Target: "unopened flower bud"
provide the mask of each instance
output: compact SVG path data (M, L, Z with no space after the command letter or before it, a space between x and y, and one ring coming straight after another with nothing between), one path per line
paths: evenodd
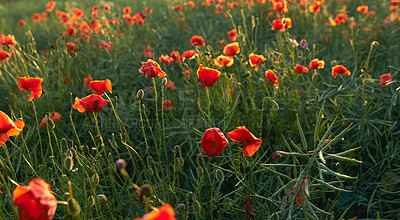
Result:
M274 110L279 110L279 105L275 100L271 99L270 102L271 100L271 105Z
M183 167L184 163L184 159L182 157L178 157L177 159L178 163L179 166Z
M81 210L79 203L73 198L69 198L67 201L68 205L67 203L67 209L68 213L72 215L72 216L76 216L79 215L79 214Z
M98 174L94 174L91 178L91 183L93 187L97 186L99 183L99 175Z
M162 85L165 86L167 85L168 81L168 80L165 76L162 80Z
M67 171L71 171L73 169L74 163L73 158L71 157L66 157L64 160L64 164L63 162L64 167Z
M100 203L104 203L102 204L107 203L107 198L104 194L101 194L97 195L97 201Z
M88 200L89 207L90 207L94 206L95 202L95 199L93 195L90 195L87 200Z
M197 166L197 175L198 179L202 180L201 179L203 178L204 172L203 168L199 166L198 168Z
M115 163L116 167L118 170L125 169L126 165L126 161L123 159L118 159Z
M186 209L186 204L182 203L180 203L179 205L178 203L177 210L180 212L184 212Z
M304 49L308 49L308 42L304 39L303 38L300 42L300 46Z
M216 169L215 172L215 177L219 182L223 182L224 180L224 174L222 170L218 169Z
M96 143L103 143L103 139L101 135L96 135L95 138Z
M201 211L201 206L200 201L199 203L196 199L193 203L193 208L195 212L200 213Z
M144 91L141 89L139 89L137 93L137 99L141 100L144 96Z
M54 129L55 128L55 124L53 120L51 118L50 119L48 115L45 116L46 120L46 123L47 127Z

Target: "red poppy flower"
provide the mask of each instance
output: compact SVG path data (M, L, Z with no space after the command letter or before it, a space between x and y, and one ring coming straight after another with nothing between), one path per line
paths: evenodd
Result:
M246 220L250 219L254 219L255 215L253 211L253 202L249 194L245 199L245 206L246 216Z
M274 3L274 7L277 11L286 13L288 10L286 4L286 2L282 0L275 0Z
M153 48L148 45L145 49L143 53L145 57L152 58L153 56Z
M94 90L95 91L97 95L101 96L105 92L108 90L111 94L112 92L112 85L110 80L108 79L104 80L98 81L100 80L91 81L89 84L90 89Z
M390 82L392 79L391 74L389 73L386 74L384 74L380 76L381 81L380 82L381 85L386 87L389 80Z
M43 79L42 78L38 78L28 77L30 78L24 77L20 77L19 80L18 84L18 88L21 90L32 91L32 93L30 97L29 96L28 101L30 101L34 98L38 98L41 96L42 92L42 88L41 84L43 81Z
M11 58L11 53L8 52L3 50L0 50L0 62L4 60L7 60L5 61L9 60L10 56Z
M74 36L76 33L76 29L73 27L68 28L65 32L65 34L69 35L70 36Z
M150 59L149 59L145 62L141 62L142 66L139 70L140 73L145 74L146 79L147 78L154 77L158 75L160 79L166 76L166 72L162 71L158 63Z
M186 70L181 72L182 74L183 75L189 79L190 79L191 74L190 70Z
M123 8L123 13L128 14L132 13L131 12L131 8L130 7L127 7Z
M32 219L39 220L47 220L52 219L55 213L57 206L57 201L54 195L52 194L50 185L41 179L32 179L27 186L17 186L13 192L13 199L14 203L19 209L19 219L24 220Z
M165 90L170 89L174 91L176 88L175 84L172 80L168 80L166 85L165 86Z
M169 63L172 62L174 59L168 55L161 55L161 57L159 59L160 62L165 63L171 64Z
M196 35L195 35L191 38L190 42L192 45L196 45L198 47L204 46L205 44L204 38L200 36Z
M195 3L192 1L187 1L189 2L185 3L186 5L192 7L192 8L195 7Z
M182 10L182 6L181 5L177 5L173 7L175 10L180 11Z
M83 16L84 12L84 11L78 8L74 8L73 11L74 15L75 13L76 19L82 18L81 17Z
M211 68L203 67L202 63L199 67L198 71L197 69L197 74L201 83L202 83L205 88L206 88L215 84L216 80L217 81L221 74L221 72L217 70Z
M325 62L323 60L315 59L311 61L309 65L309 69L312 71L317 69L321 69L325 67L324 66Z
M305 188L306 178L304 178L301 180L302 184L302 189L301 187L299 194L301 194L297 196L296 199L296 203L298 204L302 202L305 197L307 197L307 195L305 191ZM296 186L296 184L294 184L292 191L293 192L295 192Z
M49 12L53 11L54 7L55 9L55 3L56 5L55 1L49 1L46 6L46 11Z
M12 119L6 114L2 111L0 109L0 146L1 146L8 140L10 136L16 136L20 134L25 125L25 123L21 120L12 121Z
M337 65L333 67L332 70L332 74L334 77L335 79L339 74L350 75L351 75L351 72L350 71L346 69L347 68L341 65Z
M285 18L281 19L277 19L273 20L272 26L271 30L275 30L284 31L287 29L291 28L292 26L292 22L290 18Z
M173 59L174 64L175 63L177 63L181 62L181 57L178 51L172 51L170 54L170 55Z
M230 56L231 57L239 53L240 52L240 48L238 43L237 42L233 42L233 43L228 44L224 47L223 52L226 56Z
M89 74L87 78L86 76L83 80L83 86L86 88L84 89L90 90L90 83L93 79L91 74Z
M173 105L171 100L167 99L165 100L164 100L162 104L163 104L164 109L171 110L169 109L173 109L174 106Z
M73 108L78 110L80 112L85 112L85 111L89 112L93 112L97 113L103 108L107 105L108 101L103 99L101 96L95 95L93 94L80 99L77 97L75 98L75 102L73 106Z
M221 154L225 148L226 147L228 146L228 142L226 138L222 132L219 128L208 128L204 133L201 140L201 149L204 154L208 156L213 158Z
M22 19L18 21L18 26L25 26L26 25L26 21Z
M249 62L251 67L257 66L261 64L265 61L266 61L266 59L263 55L259 55L252 53L249 56Z
M356 10L359 12L364 13L362 14L367 14L368 12L368 6L364 5L360 5L362 6L358 6Z
M48 117L49 117L49 119L53 121L55 123L57 123L61 117L61 114L57 112L53 112L51 113L50 113ZM43 117L43 118L39 126L40 127L46 127L47 125L46 121L46 117Z
M175 212L171 205L167 204L166 204L161 207L154 210L148 213L141 218L136 218L133 220L176 220L175 213Z
M257 150L258 150L262 142L262 140L258 138L257 138L244 126L239 126L238 128L232 131L227 133L228 137L233 141L238 142L242 142L245 144L243 148L243 152L246 156L250 157L254 155Z
M268 81L272 83L275 87L276 86L280 83L278 83L278 79L276 75L273 70L270 69L266 71L265 75Z
M308 9L309 9L309 12L314 13L318 13L320 9L321 5L320 7L320 4L316 3L312 4L314 5L310 5Z
M299 74L308 72L310 70L306 67L301 65L296 65L294 69L294 72Z
M10 45L11 46L16 46L17 42L15 39L14 35L9 34L6 36L3 34L1 34L0 37L0 44L6 46Z
M232 42L236 41L237 37L237 33L236 29L233 29L227 32L227 33L229 37L230 41L231 42Z
M33 22L35 23L39 21L41 17L41 13L36 13L34 14L33 15Z
M190 60L194 59L196 54L194 50L190 50L183 52L181 58L182 56L182 61L186 60L184 59L188 59Z
M110 5L103 5L103 10L107 11L108 10L110 9Z
M214 60L214 64L219 67L221 67L225 66L229 67L234 63L234 59L233 58L228 56L221 55L219 56L215 59Z

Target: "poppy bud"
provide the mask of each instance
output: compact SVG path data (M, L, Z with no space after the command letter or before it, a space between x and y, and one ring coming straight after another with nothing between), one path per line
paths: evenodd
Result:
M162 80L162 85L165 86L166 86L167 82L168 84L168 79L164 77Z
M104 194L101 194L97 195L97 201L100 203L104 203L102 204L107 203L107 198Z
M224 174L222 170L218 169L215 171L215 175L216 179L220 182L223 182L224 180Z
M144 96L144 91L141 89L139 89L137 93L137 99L141 100Z
M371 44L371 46L378 46L379 44L379 42L375 41L374 40Z
M303 38L300 42L300 46L304 49L308 49L308 42L304 39Z
M180 212L184 212L186 209L186 204L182 203L180 203L179 205L178 203L177 210Z
M154 174L154 172L152 168L149 168L147 169L150 176L153 176Z
M201 205L196 199L193 203L193 208L195 212L200 213L201 211Z
M72 215L72 216L76 216L79 215L79 214L81 210L79 203L73 198L69 198L67 202L68 203L67 205L67 209L68 213Z
M55 128L55 124L53 120L49 117L50 116L46 114L45 119L46 117L46 123L47 127L54 129Z
M9 98L7 96L5 99L6 102L9 102Z
M115 163L116 166L118 170L125 169L126 165L126 161L123 159L118 159Z
M201 179L203 178L204 172L203 168L199 166L198 168L197 166L197 175L198 179L202 180Z
M279 105L276 101L271 99L270 102L271 100L271 105L274 110L279 110Z
M99 175L98 174L94 174L91 179L91 183L93 187L97 186L99 183Z
M103 143L103 139L101 135L96 135L95 138L96 143Z
M151 185L147 184L144 184L141 188L140 195L143 196L147 197L151 196L152 192L152 188Z
M89 196L87 200L88 200L89 207L90 207L94 206L95 202L95 199L93 195Z
M73 158L71 157L66 157L64 161L64 165L63 163L65 169L68 171L71 171L73 169L74 163Z
M73 158L74 153L73 155L73 149L68 149L65 154L67 158L68 157Z
M184 159L182 157L178 157L180 158L177 158L178 162L178 165L182 167L183 167L184 163Z

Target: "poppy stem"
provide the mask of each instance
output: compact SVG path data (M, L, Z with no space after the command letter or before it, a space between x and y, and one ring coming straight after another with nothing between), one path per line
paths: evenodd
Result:
M208 113L208 127L211 127L211 115L210 110L211 102L209 93L209 89L207 87L206 91L207 97Z
M31 101L32 105L33 105L35 117L37 128L39 140L40 145L40 149L42 158L42 161L45 161L43 154L43 150L41 138L40 131L39 127L40 128L38 120L37 113L35 105L33 101Z

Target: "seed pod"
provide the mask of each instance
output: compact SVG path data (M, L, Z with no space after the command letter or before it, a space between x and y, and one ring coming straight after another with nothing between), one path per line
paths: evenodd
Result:
M144 91L141 89L139 89L137 93L137 99L141 100L144 96Z
M196 199L193 203L193 208L195 212L200 213L201 211L201 205Z
M97 196L97 200L99 203L103 203L103 204L107 203L107 198L104 194L100 194L98 195Z
M76 216L79 215L79 214L81 210L79 203L73 198L69 198L67 201L68 205L67 203L67 209L68 213L72 215L72 216Z
M215 172L215 177L219 182L223 182L224 180L224 174L222 170L218 169L216 169Z
M96 187L99 183L99 175L98 174L94 174L91 179L91 183L93 187Z
M64 164L63 164L65 169L68 171L71 171L73 169L74 163L73 158L71 157L66 157L64 160Z
M200 181L203 177L204 173L204 172L203 168L199 166L198 168L197 166L197 176Z
M143 196L150 197L153 192L152 193L152 189L151 185L147 184L144 184L141 188L140 194Z

